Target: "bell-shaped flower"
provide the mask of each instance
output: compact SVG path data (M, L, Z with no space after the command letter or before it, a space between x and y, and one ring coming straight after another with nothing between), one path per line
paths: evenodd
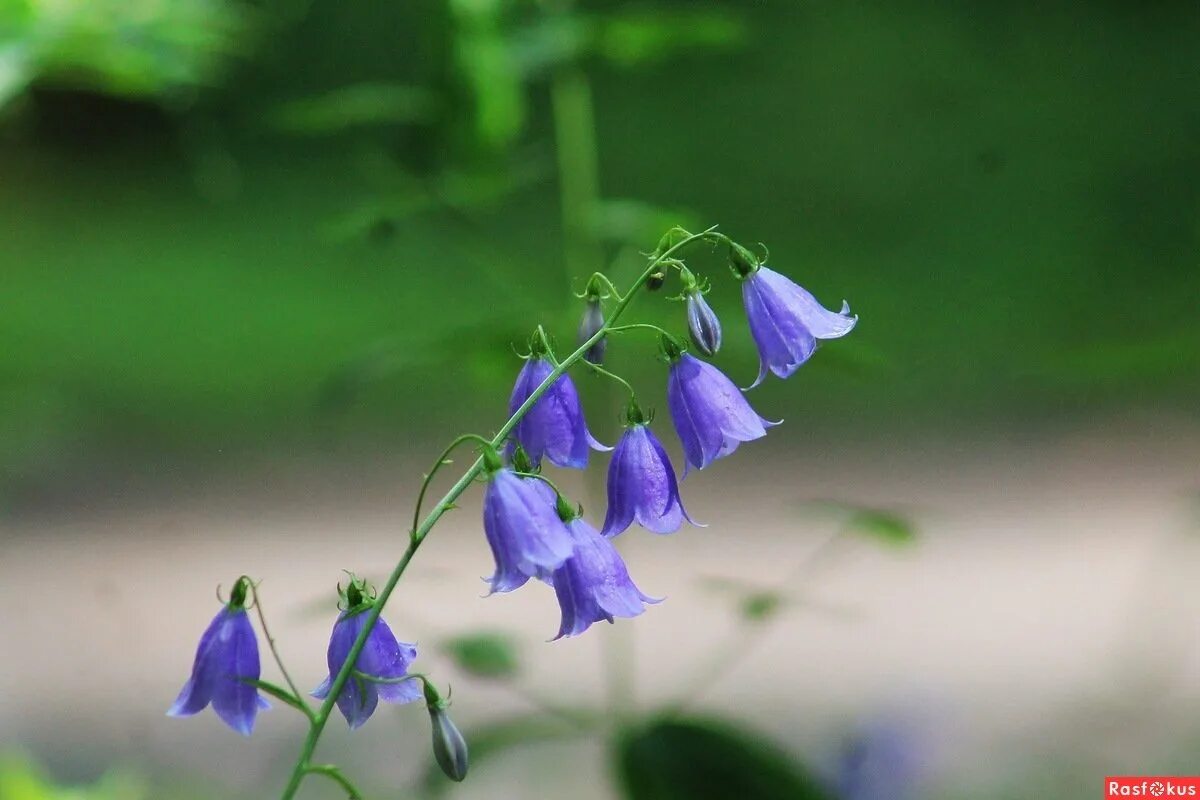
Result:
M527 412L513 431L514 438L524 447L534 464L540 464L543 456L558 466L581 469L586 467L590 448L604 451L610 449L593 438L587 428L582 407L576 387L568 375L562 374ZM510 398L509 415L513 415L553 370L552 364L541 355L531 355L520 372Z
M490 471L484 499L483 520L486 537L494 557L496 569L489 581L492 592L509 592L522 586L532 577L541 577L560 566L572 554L573 544L567 529L543 490L537 486L541 480L520 477L508 468L498 468Z
M615 617L634 617L642 613L646 603L661 603L661 599L644 595L633 582L622 559L613 544L579 516L565 523L574 547L573 554L553 574L550 580L555 590L562 614L560 629L556 638L579 635L595 622L602 620L613 622Z
M422 688L418 678L404 679L416 655L415 645L399 642L383 619L379 618L375 622L355 663L355 667L338 695L336 703L352 730L366 722L375 711L380 700L396 704L409 703L422 697ZM311 695L323 700L328 696L334 679L348 659L351 649L368 617L369 602L359 601L341 613L334 625L327 651L328 676Z
M818 340L839 338L849 333L856 325L858 317L850 314L849 305L844 302L839 313L826 309L808 292L786 277L764 266L759 266L744 275L742 286L743 299L749 325L760 355L760 371L752 387L761 384L769 370L782 378L790 376L814 354Z
M210 704L220 719L236 731L246 736L252 733L258 711L269 708L267 701L261 697L254 683L260 678L260 664L257 640L244 603L244 590L235 588L233 600L219 611L201 637L196 653L191 675L168 712L168 716L181 717L195 715Z
M755 412L732 381L713 365L668 347L668 357L672 360L668 381L668 406L686 458L685 476L689 468L703 469L715 460L731 453L742 443L766 436L766 426L778 424L764 419Z
M635 404L631 406L629 424L617 445L608 469L607 488L608 507L602 533L606 537L613 537L623 532L634 522L655 533L664 534L676 531L684 518L695 525L682 505L675 473L665 449L645 422Z

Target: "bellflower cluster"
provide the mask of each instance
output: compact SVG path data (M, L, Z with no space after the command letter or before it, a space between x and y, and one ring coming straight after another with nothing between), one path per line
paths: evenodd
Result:
M448 704L427 676L409 671L417 656L416 646L399 641L380 615L430 531L468 489L483 479L482 532L494 562L489 594L513 592L531 582L551 587L562 615L556 639L579 636L597 622L636 617L661 600L641 591L613 542L634 524L658 534L676 533L690 518L669 452L652 428L653 414L643 413L632 384L603 366L610 345L627 335L649 330L658 337L665 370L665 398L684 461L684 473L707 468L745 443L762 438L773 424L752 409L744 395L718 367L689 353L680 337L649 323L617 324L636 296L659 289L677 271L686 308L684 323L695 351L709 358L721 351L723 326L704 296L709 282L693 274L679 257L684 247L703 241L729 247L731 269L740 281L749 331L760 353L759 384L769 370L786 379L813 355L818 341L846 336L858 321L844 304L840 312L828 311L796 283L764 266L751 252L712 228L695 235L675 228L663 237L640 276L624 294L601 272L588 278L576 350L559 360L543 327L537 326L509 399L509 418L491 438L468 432L452 441L421 482L406 548L378 595L357 577L339 595L338 612L325 655L326 678L310 695L322 702L315 708L291 678L268 631L256 584L243 576L200 639L189 678L168 712L171 716L191 716L211 705L219 718L239 733L250 735L267 694L306 716L310 729L281 798L293 800L307 775L322 774L355 796L361 795L337 765L313 763L316 745L336 709L354 730L370 720L381 702L400 705L424 698L430 718L433 758L448 778L461 781L468 773L467 743L448 715ZM563 496L543 466L585 470L592 450L609 452L589 431L571 368L616 381L629 392L624 427L607 469L607 507L599 530L584 517L582 507ZM467 442L478 443L480 455L425 516L421 514L426 492L454 449ZM256 608L261 630L286 685L261 680L258 642L247 608Z

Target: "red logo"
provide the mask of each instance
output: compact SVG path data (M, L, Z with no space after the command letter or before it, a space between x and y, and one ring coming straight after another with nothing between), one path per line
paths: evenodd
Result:
M1109 776L1104 779L1105 794L1103 796L1105 800L1115 800L1119 798L1169 798L1188 797L1200 799L1200 776Z

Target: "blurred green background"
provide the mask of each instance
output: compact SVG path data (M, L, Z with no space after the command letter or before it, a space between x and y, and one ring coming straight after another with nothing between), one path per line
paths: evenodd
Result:
M581 308L574 296L594 268L628 281L667 227L717 225L736 240L769 244L772 264L834 307L845 297L862 320L852 336L828 346L790 382L771 381L752 395L756 406L799 430L790 450L769 451L783 465L846 442L897 473L974 449L981 440L1039 444L1069 431L1124 431L1132 418L1157 435L1133 447L1144 455L1169 440L1186 465L1200 390L1200 14L1196 2L671 2L428 0L384 4L350 0L0 0L0 370L0 522L12 542L75 535L73 524L32 525L129 505L164 484L185 495L190 481L259 474L263 464L349 464L395 455L418 462L459 430L498 426L517 363L510 348L543 321L569 346ZM722 254L698 253L692 267L710 277L728 343L717 362L743 386L755 375L755 356ZM611 363L661 405L662 369L647 342L630 338L610 347ZM583 376L595 428L611 440L617 419L599 385ZM638 305L652 321L682 329L682 307L649 297ZM1162 487L1196 482L1176 469ZM921 442L949 442L944 453L922 450Z
M574 311L564 290L583 281L564 265L550 81L575 58L591 79L602 203L587 214L605 259L652 246L666 223L719 224L735 238L769 243L774 262L832 306L845 296L864 320L855 336L804 371L805 390L787 395L813 427L1011 425L1130 407L1194 409L1200 368L1198 134L1199 16L1193 3L957 4L902 3L592 4L571 14L511 0L401 3L45 2L6 0L0 66L3 197L0 382L6 471L19 488L120 456L130 470L149 457L210 458L215 451L328 445L329 441L399 442L413 418L459 419L471 408L499 409L513 363L504 346L553 312L561 336L569 338ZM752 373L732 283L713 258L718 311L726 316L739 380ZM448 341L464 350L465 363L452 361Z

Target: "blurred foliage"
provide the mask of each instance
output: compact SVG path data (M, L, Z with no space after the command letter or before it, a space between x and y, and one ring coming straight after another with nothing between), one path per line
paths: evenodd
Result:
M64 83L122 96L162 95L167 92L215 83L226 60L240 51L249 29L248 6L228 0L0 0L0 105L33 82Z
M628 732L616 743L615 754L620 783L625 797L634 800L725 800L731 798L754 798L758 800L829 800L830 796L820 782L800 765L768 743L747 732L723 722L685 719L673 719L654 722Z
M37 484L60 470L115 456L132 467L166 455L222 463L274 446L286 449L340 442L392 448L447 421L501 411L514 366L507 344L544 317L565 340L576 325L566 291L583 278L563 271L546 82L563 63L580 64L592 81L604 200L593 212L590 226L625 275L665 221L719 222L729 234L770 243L773 263L832 305L845 296L863 319L853 336L828 345L790 382L768 381L755 400L823 437L872 435L882 427L1004 427L1136 409L1194 409L1200 392L1200 330L1193 300L1200 291L1200 164L1191 145L1200 133L1189 99L1200 72L1192 44L1200 32L1194 4L1163 2L1130 15L1113 3L952 7L912 1L845 6L774 0L751 4L581 2L569 13L521 0L433 0L368 7L320 0L263 6L213 0L0 0L0 95L39 87L7 107L0 150L0 201L16 210L0 228L0 341L5 477ZM696 255L728 340L717 363L745 384L755 369L737 292L718 256ZM610 353L651 403L661 403L661 370L634 340ZM43 91L62 84L154 101L169 113L147 120L139 104L102 105ZM643 304L655 321L679 327L678 308ZM283 6L307 9L281 23Z
M858 508L852 513L846 523L847 529L851 532L871 538L888 545L908 545L916 540L916 531L910 520L896 513L882 510Z
M150 794L144 782L129 774L115 771L107 774L90 786L65 787L57 785L48 779L28 761L18 756L9 755L0 758L0 797L4 800L149 800Z
M494 679L515 677L519 667L515 646L511 639L505 635L493 632L480 632L459 635L444 643L443 649L464 672L476 677Z

